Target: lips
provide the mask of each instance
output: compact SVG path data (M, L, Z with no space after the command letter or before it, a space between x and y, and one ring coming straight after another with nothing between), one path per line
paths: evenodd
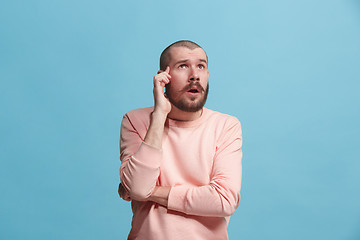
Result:
M187 92L192 93L200 93L202 90L203 92L203 90L202 86L198 83L191 83L187 88Z
M198 89L194 88L187 91L193 93L197 93L200 91Z

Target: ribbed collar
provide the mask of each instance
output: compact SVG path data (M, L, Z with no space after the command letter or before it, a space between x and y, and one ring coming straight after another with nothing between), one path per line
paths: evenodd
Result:
M180 121L167 118L166 123L169 127L170 127L189 128L198 126L205 121L208 115L209 111L207 108L203 107L203 111L201 115L198 119L190 121Z

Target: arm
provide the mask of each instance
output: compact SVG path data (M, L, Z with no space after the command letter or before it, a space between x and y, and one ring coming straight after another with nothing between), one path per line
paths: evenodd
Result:
M158 191L168 191L168 197L165 201L160 197L155 199L159 203L168 207L168 209L177 211L192 215L207 216L227 216L232 215L239 204L240 200L240 193L242 170L241 162L242 156L242 152L241 148L242 144L242 140L240 123L237 121L226 130L226 133L220 141L214 159L214 163L210 183L206 185L196 187L183 185L175 186L170 189L161 189L164 187L159 187Z
M154 190L159 174L159 168L162 155L161 151L164 126L168 112L171 110L171 104L164 96L163 91L166 84L169 83L171 77L169 74L170 68L167 67L166 71L159 71L157 75L154 76L154 87L153 92L154 94L155 106L150 118L150 124L143 142L141 141L141 137L128 118L124 117L122 124L121 131L120 147L122 164L120 170L121 184L132 200L144 201L148 199ZM134 147L138 147L138 149L133 149Z
M168 187L156 186L154 189L153 193L151 195L148 199L150 201L152 201L162 205L166 207L168 206L168 198L170 191L171 187Z

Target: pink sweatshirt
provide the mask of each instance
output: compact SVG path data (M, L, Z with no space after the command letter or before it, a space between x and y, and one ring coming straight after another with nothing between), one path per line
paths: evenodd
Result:
M128 239L184 240L189 239L193 240L228 239L227 228L229 219L239 205L242 170L241 160L242 156L242 139L240 122L234 117L204 108L202 116L197 120L184 122L167 119L163 136L162 149L157 149L143 142L150 123L150 115L153 110L152 108L137 109L129 112L124 116L121 127L120 150L120 157L121 161L120 174L122 184L131 197L133 214L132 227ZM163 186L171 186L167 208L156 203L145 200L152 192L156 185Z

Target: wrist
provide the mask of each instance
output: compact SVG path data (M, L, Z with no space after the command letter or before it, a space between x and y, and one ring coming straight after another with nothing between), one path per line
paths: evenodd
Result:
M148 201L152 201L160 204L166 207L167 207L168 203L168 199L171 187L168 187L156 186L153 191L151 195L148 199Z
M168 113L168 112L155 108L153 109L155 110L151 113L151 117L154 118L161 120L164 120L165 121L167 117Z
M153 147L160 149L162 148L162 144L163 134L165 124L167 116L168 115L160 111L154 111L151 113L150 120L150 124L148 130L144 139L144 142Z

